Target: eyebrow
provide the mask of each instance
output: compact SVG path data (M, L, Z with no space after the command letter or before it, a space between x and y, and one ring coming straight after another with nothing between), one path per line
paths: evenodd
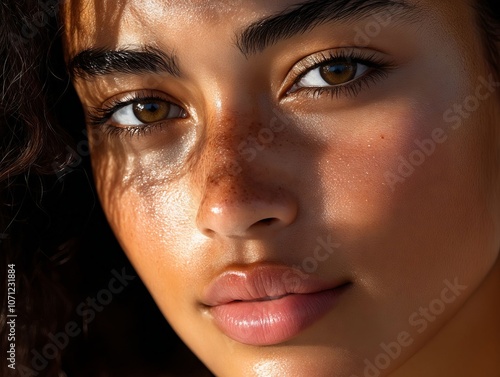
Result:
M417 7L406 0L310 0L292 6L277 14L252 23L236 36L236 44L240 51L247 57L262 51L281 40L287 39L298 34L302 34L316 27L326 23L335 21L339 22L356 21L384 11L389 13L391 17L400 17L412 19L417 19Z
M68 64L68 68L69 72L72 77L87 78L98 76L102 76L117 73L133 74L144 73L158 73L165 72L176 77L180 76L180 70L175 55L167 53L157 48L150 46L142 46L140 47L124 47L114 50L102 48L92 48L86 49L80 52L71 59Z
M316 27L326 23L335 21L340 22L355 21L385 11L392 17L396 17L417 20L417 7L406 0L310 0L291 6L279 13L259 20L246 27L236 35L236 47L246 56L261 52L281 40L288 39L298 34L302 34ZM119 73L130 74L153 73L160 73L165 72L177 78L182 74L176 56L154 47L146 46L125 46L117 49L95 48L90 48L83 50L70 59L67 67L72 78L81 78L85 79Z

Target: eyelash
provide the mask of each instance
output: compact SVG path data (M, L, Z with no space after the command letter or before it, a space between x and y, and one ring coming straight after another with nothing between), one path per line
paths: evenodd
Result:
M294 91L288 90L285 95L287 96L300 95L304 95L314 99L327 95L332 98L339 98L343 95L349 98L355 97L364 89L375 83L380 79L386 78L395 67L393 63L382 59L374 53L369 54L354 50L348 52L344 51L333 51L314 55L307 59L303 63L299 63L301 72L293 79L293 86L299 82L310 72L326 64L337 60L348 59L355 63L364 65L368 67L369 71L360 77L343 84L335 86L316 87L301 87Z
M167 120L142 126L117 127L107 123L117 111L129 105L143 101L152 101L172 102L163 97L151 93L146 91L139 91L128 95L126 99L114 99L108 104L100 108L92 108L87 114L90 126L99 128L109 136L143 136L158 128L162 128Z
M299 63L295 70L299 70L293 81L293 86L297 84L303 77L315 69L330 62L343 59L349 59L355 63L367 66L369 71L360 77L341 85L320 87L300 87L292 92L290 88L284 96L305 96L316 99L326 95L338 99L343 95L347 97L356 97L363 88L367 88L378 80L388 76L394 65L377 57L375 53L366 54L353 50L351 51L338 51L316 54ZM170 119L160 122L141 126L117 127L107 123L119 109L138 102L153 100L171 102L165 98L146 91L142 91L129 94L127 99L112 100L111 103L101 108L93 108L87 112L90 126L101 128L108 136L143 136L155 130L163 127Z

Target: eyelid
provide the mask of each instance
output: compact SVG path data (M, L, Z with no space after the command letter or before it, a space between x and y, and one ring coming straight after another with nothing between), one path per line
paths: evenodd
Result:
M122 94L116 95L102 103L99 107L90 107L87 112L87 116L91 126L99 127L109 122L109 121L116 112L130 105L141 101L150 100L154 100L167 102L179 107L184 110L186 117L188 113L185 106L166 94L155 90L141 90L137 91L132 91Z
M363 67L362 69L356 68L356 76L350 80L340 84L334 85L336 84L328 84L320 75L319 71L322 67L329 63L327 62L320 66L309 70L303 75L299 78L289 91L288 94L293 93L303 88L326 88L335 87L346 86L360 79L371 71L370 70L374 68L359 62L356 62L355 64ZM326 85L318 86L309 85L305 85L301 84L303 80L307 77L313 74L315 71L318 77L319 76L320 80L325 81Z
M121 128L146 127L151 125L151 124L170 120L171 119L181 119L185 118L186 111L181 107L172 102L157 98L153 98L145 98L142 100L137 100L133 102L121 107L114 111L110 119L110 120L114 120L114 126ZM146 123L142 123L137 117L134 113L133 106L141 102L164 102L169 104L169 110L166 118L162 120L154 122ZM126 117L129 116L133 117L138 121L134 123L121 123L117 121L117 117ZM177 113L179 112L178 116L169 116Z
M306 57L297 62L290 70L285 79L279 94L279 99L284 99L297 92L291 92L291 90L306 74L332 60L342 58L350 58L359 63L364 64L373 69L382 68L389 70L395 67L395 62L385 54L376 50L353 47L341 47L317 52ZM360 80L358 79L352 81Z

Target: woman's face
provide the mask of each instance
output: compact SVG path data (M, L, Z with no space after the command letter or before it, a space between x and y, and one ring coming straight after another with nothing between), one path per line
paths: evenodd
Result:
M500 86L487 65L472 5L466 0L348 1L264 1L71 0L64 4L65 46L76 89L86 110L95 179L101 202L118 240L173 328L210 369L219 376L333 376L369 376L396 370L425 346L460 311L496 264L500 240L498 161L500 138L494 125L499 123L498 92Z

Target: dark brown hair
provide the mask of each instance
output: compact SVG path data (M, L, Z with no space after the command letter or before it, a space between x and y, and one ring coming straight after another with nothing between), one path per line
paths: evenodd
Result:
M495 74L497 78L500 78L500 8L497 0L478 0L475 6L478 20L478 26L483 39L483 43L487 59L493 74Z
M43 176L53 174L68 162L68 156L64 149L70 140L56 122L51 105L59 94L49 91L59 85L64 86L63 81L57 80L49 69L49 53L57 40L57 8L37 0L1 0L0 5L0 54L2 61L0 72L0 263L2 279L0 283L0 342L2 350L7 350L7 288L6 273L8 264L15 264L16 278L16 309L18 316L16 323L16 354L17 368L21 365L31 367L30 349L43 346L50 332L55 333L59 325L65 321L69 305L59 281L56 264L40 242L36 228L45 229L48 218L39 217L42 197L47 188L44 183ZM59 355L47 365L38 375L57 376L60 370L61 359ZM0 358L0 369L2 374L8 372L6 354ZM54 255L58 251L54 244Z

